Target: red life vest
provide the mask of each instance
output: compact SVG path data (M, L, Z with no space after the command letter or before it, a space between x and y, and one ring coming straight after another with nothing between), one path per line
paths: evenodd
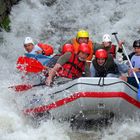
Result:
M112 58L116 58L116 46L115 45L111 45L110 52L109 50L110 54L114 57Z
M53 47L47 44L39 43L38 44L38 45L43 51L46 56L52 55L53 53Z
M75 79L81 77L83 72L84 72L85 68L85 62L79 60L77 54L72 54L71 57L68 62L64 64L60 70L58 72L59 76L68 78L73 79Z

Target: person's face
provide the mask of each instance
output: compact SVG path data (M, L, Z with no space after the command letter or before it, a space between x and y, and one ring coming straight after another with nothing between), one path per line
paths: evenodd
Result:
M83 52L79 52L78 56L80 61L86 61L87 58L89 54Z
M78 42L79 44L84 43L88 44L88 42L89 38L85 37L80 37L82 38L78 38Z
M103 66L106 60L105 58L97 58L96 60L98 65L102 66L102 64Z
M103 42L103 46L106 47L110 47L112 43L110 42Z
M140 55L140 47L135 47L134 50L136 54L136 55Z
M29 53L30 52L33 50L34 46L34 45L30 43L25 45L24 46L25 50Z

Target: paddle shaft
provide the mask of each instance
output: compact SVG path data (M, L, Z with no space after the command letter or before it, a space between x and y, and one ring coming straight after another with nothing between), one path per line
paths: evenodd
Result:
M34 87L46 85L45 83L39 83L41 84L32 85L32 87Z
M127 54L126 50L123 44L122 43L122 47L124 52L126 56L128 61L131 68L132 70L133 68L133 67L128 55ZM140 83L136 74L134 71L132 71L138 85L140 84L138 83ZM112 36L113 34L119 46L119 40L117 36L117 33L112 33Z

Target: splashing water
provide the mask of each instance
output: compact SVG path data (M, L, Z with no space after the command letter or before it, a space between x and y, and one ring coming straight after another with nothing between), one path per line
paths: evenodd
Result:
M10 15L11 23L11 31L7 33L3 31L0 34L1 41L0 46L1 49L0 54L0 68L1 66L0 75L1 85L0 99L0 103L1 107L0 112L0 140L53 140L55 139L59 140L82 140L87 139L91 140L95 139L112 140L110 139L119 140L121 139L126 140L138 140L140 136L140 125L139 120L129 120L120 123L114 122L112 126L106 130L104 130L101 132L97 131L81 132L72 132L68 124L62 123L63 124L53 121L49 121L44 123L38 128L34 128L27 123L25 118L22 114L17 105L14 101L15 96L14 92L7 88L10 85L14 85L21 82L20 75L17 71L15 67L17 58L24 53L23 43L24 37L28 36L32 36L36 42L40 41L49 43L56 49L68 39L75 36L77 31L80 29L85 29L89 31L91 39L95 42L102 42L102 36L105 32L110 34L116 31L119 33L119 38L125 40L128 47L127 50L132 50L131 45L135 39L139 39L140 27L139 21L138 19L140 11L139 7L140 1L138 0L85 0L52 0L52 4L45 0L23 0L13 7ZM112 41L116 44L115 40Z

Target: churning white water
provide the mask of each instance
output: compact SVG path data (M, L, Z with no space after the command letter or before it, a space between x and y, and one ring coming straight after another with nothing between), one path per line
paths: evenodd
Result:
M23 43L24 37L29 36L33 37L37 43L39 41L50 43L49 44L53 45L56 50L63 42L72 37L76 35L76 32L80 29L86 29L89 31L91 39L96 42L101 42L103 38L101 38L104 33L108 33L110 34L115 31L119 32L119 38L125 40L128 47L127 51L132 50L131 45L135 39L139 39L140 27L140 19L139 21L140 7L139 9L140 1L138 0L70 0L52 0L53 5L49 6L45 5L51 1L43 0L21 0L18 4L14 6L12 10L10 15L11 23L11 31L7 33L3 31L0 35L1 42L0 45L0 90L0 140L86 140L84 139L95 140L99 139L106 140L140 140L140 124L139 119L133 120L127 119L122 122L114 122L113 125L106 129L105 128L101 131L97 130L87 131L78 131L74 132L69 128L69 124L65 123L59 123L55 121L50 120L41 124L41 126L37 128L33 128L30 124L27 123L26 119L21 112L19 106L15 102L15 96L17 96L15 92L7 88L9 86L18 84L22 82L20 78L21 77L19 73L17 73L16 67L16 61L18 57L24 53ZM116 44L115 40L112 41Z

